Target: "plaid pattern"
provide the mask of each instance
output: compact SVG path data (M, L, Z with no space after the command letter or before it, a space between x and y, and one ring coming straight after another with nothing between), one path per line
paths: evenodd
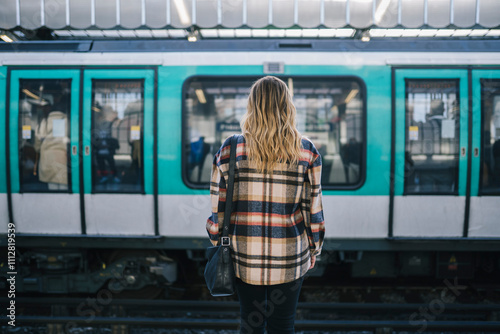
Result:
M236 155L236 168L232 210L229 231L236 276L246 283L257 285L270 285L290 282L304 276L310 267L310 256L320 254L324 237L324 222L322 206L321 179L321 156L310 140L302 138L302 157L298 165L278 164L272 174L264 174L257 171L248 160L244 137L239 134ZM210 187L212 206L212 215L208 218L206 226L212 244L217 245L221 235L225 209L226 191L230 152L230 138L228 138L214 157Z

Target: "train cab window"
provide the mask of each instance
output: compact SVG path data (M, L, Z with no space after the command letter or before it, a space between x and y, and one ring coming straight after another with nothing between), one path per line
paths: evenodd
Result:
M92 105L91 109L92 119L92 192L97 193L119 192L126 193L143 193L143 148L144 80L106 80L94 79L92 83Z
M456 194L458 190L459 137L460 115L458 85L458 80L438 80L416 79L406 81L405 167L404 193L409 194Z
M500 80L481 80L481 98L482 120L482 151L481 155L482 159L481 165L481 194L500 194Z
M25 79L20 81L19 104L19 146L20 188L21 192L68 192L70 157L69 151L70 141L70 129L69 125L70 109L70 96L71 80L45 79Z
M364 84L354 78L282 77L292 91L297 114L297 127L302 134L312 140L323 157L323 168L322 183L325 188L350 189L358 187L364 181L365 161L365 125L366 121ZM249 89L257 78L217 78L195 77L186 82L184 88L184 179L189 186L196 188L207 188L209 183L213 156L227 137L235 133L241 133L240 120L246 111Z

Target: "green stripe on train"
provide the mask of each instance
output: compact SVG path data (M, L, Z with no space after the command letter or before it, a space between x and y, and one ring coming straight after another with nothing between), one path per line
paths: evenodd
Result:
M390 155L391 93L390 68L385 66L337 66L285 65L285 75L302 76L357 76L363 80L367 89L367 166L366 182L358 190L324 190L325 195L389 195ZM208 190L197 190L191 189L185 185L182 179L181 166L182 116L180 112L182 108L182 85L189 77L198 75L219 76L264 76L262 65L248 66L167 66L159 68L158 135L159 150L158 155L158 170L159 194L209 194Z
M6 132L5 123L6 117L5 119L6 111L5 109L6 105L6 99L4 95L6 92L6 82L7 68L3 66L0 69L0 96L4 97L0 99L4 102L0 104L0 193L7 193L6 180L6 159L5 134Z

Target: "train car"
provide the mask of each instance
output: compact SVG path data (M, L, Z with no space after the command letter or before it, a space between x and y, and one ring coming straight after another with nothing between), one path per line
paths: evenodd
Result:
M17 292L62 294L96 292L105 287L132 293L159 289L187 281L203 271L208 240L205 223L210 212L209 181L213 156L227 136L240 132L239 121L246 109L247 95L252 82L265 75L276 75L284 80L293 93L299 130L314 142L323 158L322 188L327 240L317 268L311 275L353 279L414 278L418 279L475 278L477 282L494 283L500 272L500 46L496 40L427 40L397 41L372 39L368 44L357 40L267 40L199 41L79 41L0 44L0 59L0 141L0 227L2 247L8 245L8 235L15 233ZM1 266L4 276L9 271L5 257Z

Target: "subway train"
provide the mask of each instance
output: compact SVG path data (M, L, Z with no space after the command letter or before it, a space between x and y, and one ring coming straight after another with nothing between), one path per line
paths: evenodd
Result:
M498 283L500 266L500 45L497 40L373 39L367 43L357 40L320 40L201 40L195 43L180 40L72 41L0 43L0 245L12 247L1 255L0 274L5 276L15 268L17 292L51 294L93 293L116 284L116 277L124 279L120 292L144 295L146 289L156 291L200 276L205 263L205 249L209 244L205 224L210 212L209 183L213 156L227 136L240 132L239 122L246 109L248 90L255 80L268 74L284 79L293 94L299 131L314 142L323 158L322 186L326 233L323 253L312 276L355 279L473 279L479 282Z

